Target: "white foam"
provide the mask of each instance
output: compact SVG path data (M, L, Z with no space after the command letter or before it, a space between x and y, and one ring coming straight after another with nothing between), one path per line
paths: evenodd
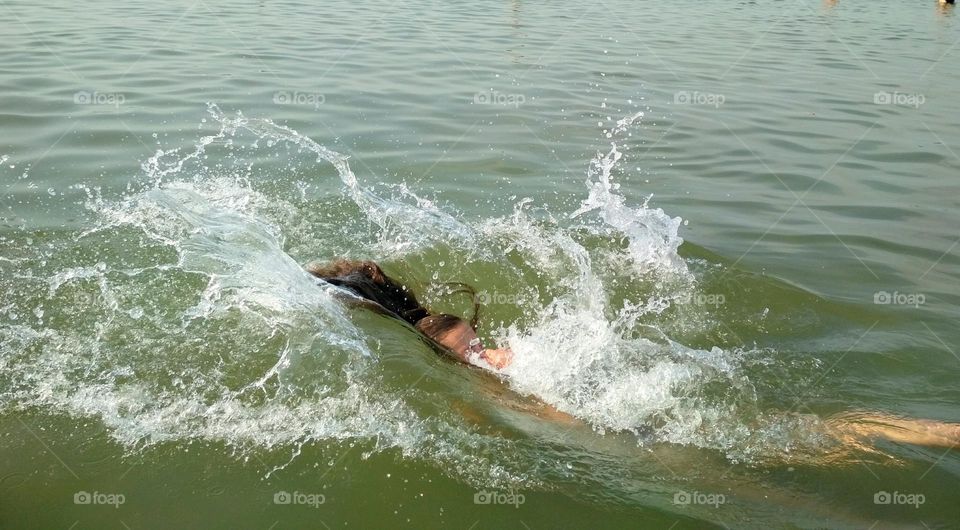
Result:
M676 252L684 240L678 234L683 220L679 217L669 217L660 208L652 209L647 206L652 196L648 196L640 207L627 206L625 197L617 193L619 186L612 180L611 173L622 155L615 144L611 144L611 150L605 155L598 153L591 163L587 179L588 196L570 217L575 219L593 211L607 227L628 238L628 249L638 272L643 273L654 267L660 271L685 272L685 264Z
M615 144L591 163L587 197L569 219L540 221L529 217L521 200L513 215L470 223L401 185L385 197L360 182L344 157L289 128L240 115L228 116L212 105L209 112L220 128L188 150L159 150L144 163L144 184L117 201L104 200L97 190L87 190L87 204L100 222L72 238L72 244L132 231L171 256L147 267L125 265L121 255L92 266L69 266L41 277L45 320L63 311L57 327L3 324L0 369L9 385L0 406L39 406L57 413L99 418L119 441L132 446L167 441L214 440L241 447L296 447L312 440L375 439L379 448L399 447L404 453L450 463L451 473L522 480L529 461L512 466L472 456L477 446L490 450L509 442L470 430L451 407L440 416L423 416L418 410L450 396L423 396L390 388L377 375L377 356L367 341L378 330L360 329L329 289L320 288L286 250L289 218L301 220L311 209L265 190L249 177L218 169L211 150L225 149L234 158L242 144L254 154L287 153L292 145L321 163L320 174L334 168L345 198L357 206L361 220L379 228L376 248L323 247L322 233L315 257L377 251L380 259L400 259L440 244L449 246L466 267L481 263L510 273L509 252L522 258L521 268L538 272L550 295L542 304L532 286L516 285L523 308L523 320L492 331L516 352L515 363L505 370L513 387L586 420L600 430L654 430L659 439L726 449L733 444L723 433L735 428L740 403L751 404L755 397L735 352L687 349L640 320L665 310L677 297L675 277L691 278L678 252L680 220L644 204L631 206L611 177L621 156ZM618 307L611 307L609 278L625 272L605 270L614 260L608 249L593 248L579 237L584 227L592 234L626 240L627 274L663 279ZM641 117L640 113L620 120L614 132L620 134ZM707 427L734 425L712 436ZM12 267L37 267L42 257ZM718 398L710 385L730 390ZM652 333L637 333L642 325L654 329Z

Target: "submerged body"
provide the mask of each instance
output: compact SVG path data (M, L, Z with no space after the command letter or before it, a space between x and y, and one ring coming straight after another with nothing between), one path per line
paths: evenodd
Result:
M513 354L510 349L485 349L476 333L479 314L479 305L475 304L473 318L469 321L451 314L432 312L418 301L416 295L404 285L389 276L373 261L355 261L340 259L325 265L314 264L307 267L307 271L323 281L339 287L362 299L375 304L375 309L411 325L424 336L459 361L484 367L490 367L501 370L511 363ZM472 288L459 283L461 291L474 295Z
M434 313L420 303L409 288L389 276L373 261L354 261L339 259L325 265L309 265L306 270L323 281L337 286L362 300L366 306L412 325L430 344L457 361L500 372L513 362L514 352L508 348L485 348L477 334L480 305L475 303L473 318L469 321L454 315L443 313ZM849 412L832 416L824 421L827 433L842 444L843 452L853 449L875 451L869 442L877 438L895 442L926 446L955 448L960 446L960 425L933 420L905 418L887 414L867 412ZM553 421L583 424L581 420L536 399L534 405L510 406ZM461 292L474 293L472 288L458 283Z

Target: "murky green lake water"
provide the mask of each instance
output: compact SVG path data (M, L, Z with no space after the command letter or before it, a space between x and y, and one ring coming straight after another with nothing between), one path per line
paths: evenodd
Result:
M151 2L5 2L0 12L0 528L956 528L960 521L960 452L874 439L856 447L831 438L823 420L840 413L872 413L960 422L960 294L959 19L952 7L930 2L534 2ZM302 265L339 256L377 260L437 310L468 313L469 301L446 293L444 282L466 282L478 290L483 340L515 349L517 361L499 375L441 360L407 326L346 306L302 272ZM535 416L537 399L579 418L571 424Z

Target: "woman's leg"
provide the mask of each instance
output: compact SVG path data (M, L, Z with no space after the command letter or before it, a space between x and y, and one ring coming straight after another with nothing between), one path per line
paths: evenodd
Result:
M832 434L840 439L856 443L866 439L880 438L894 442L933 447L960 447L960 424L942 422L934 420L905 418L886 414L863 412L853 412L833 416L825 420Z

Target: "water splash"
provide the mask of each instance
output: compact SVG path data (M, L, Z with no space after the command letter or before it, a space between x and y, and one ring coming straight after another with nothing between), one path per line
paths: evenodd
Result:
M500 413L481 396L482 380L439 362L410 332L348 309L300 268L304 261L346 255L372 257L390 264L446 252L456 273L481 278L491 270L515 299L511 308L487 307L487 333L517 351L516 362L505 371L515 391L533 395L605 432L628 431L666 441L732 451L744 440L743 415L755 404L756 392L743 370L745 352L687 349L657 329L655 317L698 286L679 253L681 221L643 203L632 207L612 177L622 156L616 144L596 157L588 170L587 198L565 219L534 219L521 200L512 215L470 222L401 186L387 192L362 183L352 171L346 157L289 128L238 113L230 117L211 104L208 112L218 128L187 152L159 150L143 164L139 185L117 200L108 200L96 189L87 189L87 206L97 218L94 226L4 265L20 283L2 282L13 301L0 324L0 409L32 407L102 421L117 440L131 446L210 439L248 450L300 446L317 440L376 439L376 450L399 449L403 454L438 462L456 475L486 481L492 474L510 483L534 483L551 474L565 478L570 471L555 457L556 466L530 476L530 462L545 460L542 447L484 434L466 424L454 403ZM620 305L611 303L615 280L628 275L651 279L647 288L630 293ZM264 154L275 154L288 165L255 170ZM627 131L643 114L621 119L612 135ZM473 456L478 450L504 455L497 463ZM384 348L400 350L406 366L389 360ZM3 244L29 250L22 239ZM378 348L381 336L391 336L388 346ZM395 371L403 383L389 383Z
M620 186L612 180L611 173L622 156L615 144L611 144L611 150L605 155L598 154L592 161L588 173L587 187L590 193L578 209L569 216L573 219L595 211L606 227L628 240L628 250L638 272L645 272L651 268L678 273L685 272L685 264L676 252L683 241L678 234L682 221L680 217L671 218L661 209L647 208L651 195L637 208L628 206L624 197L616 192Z

